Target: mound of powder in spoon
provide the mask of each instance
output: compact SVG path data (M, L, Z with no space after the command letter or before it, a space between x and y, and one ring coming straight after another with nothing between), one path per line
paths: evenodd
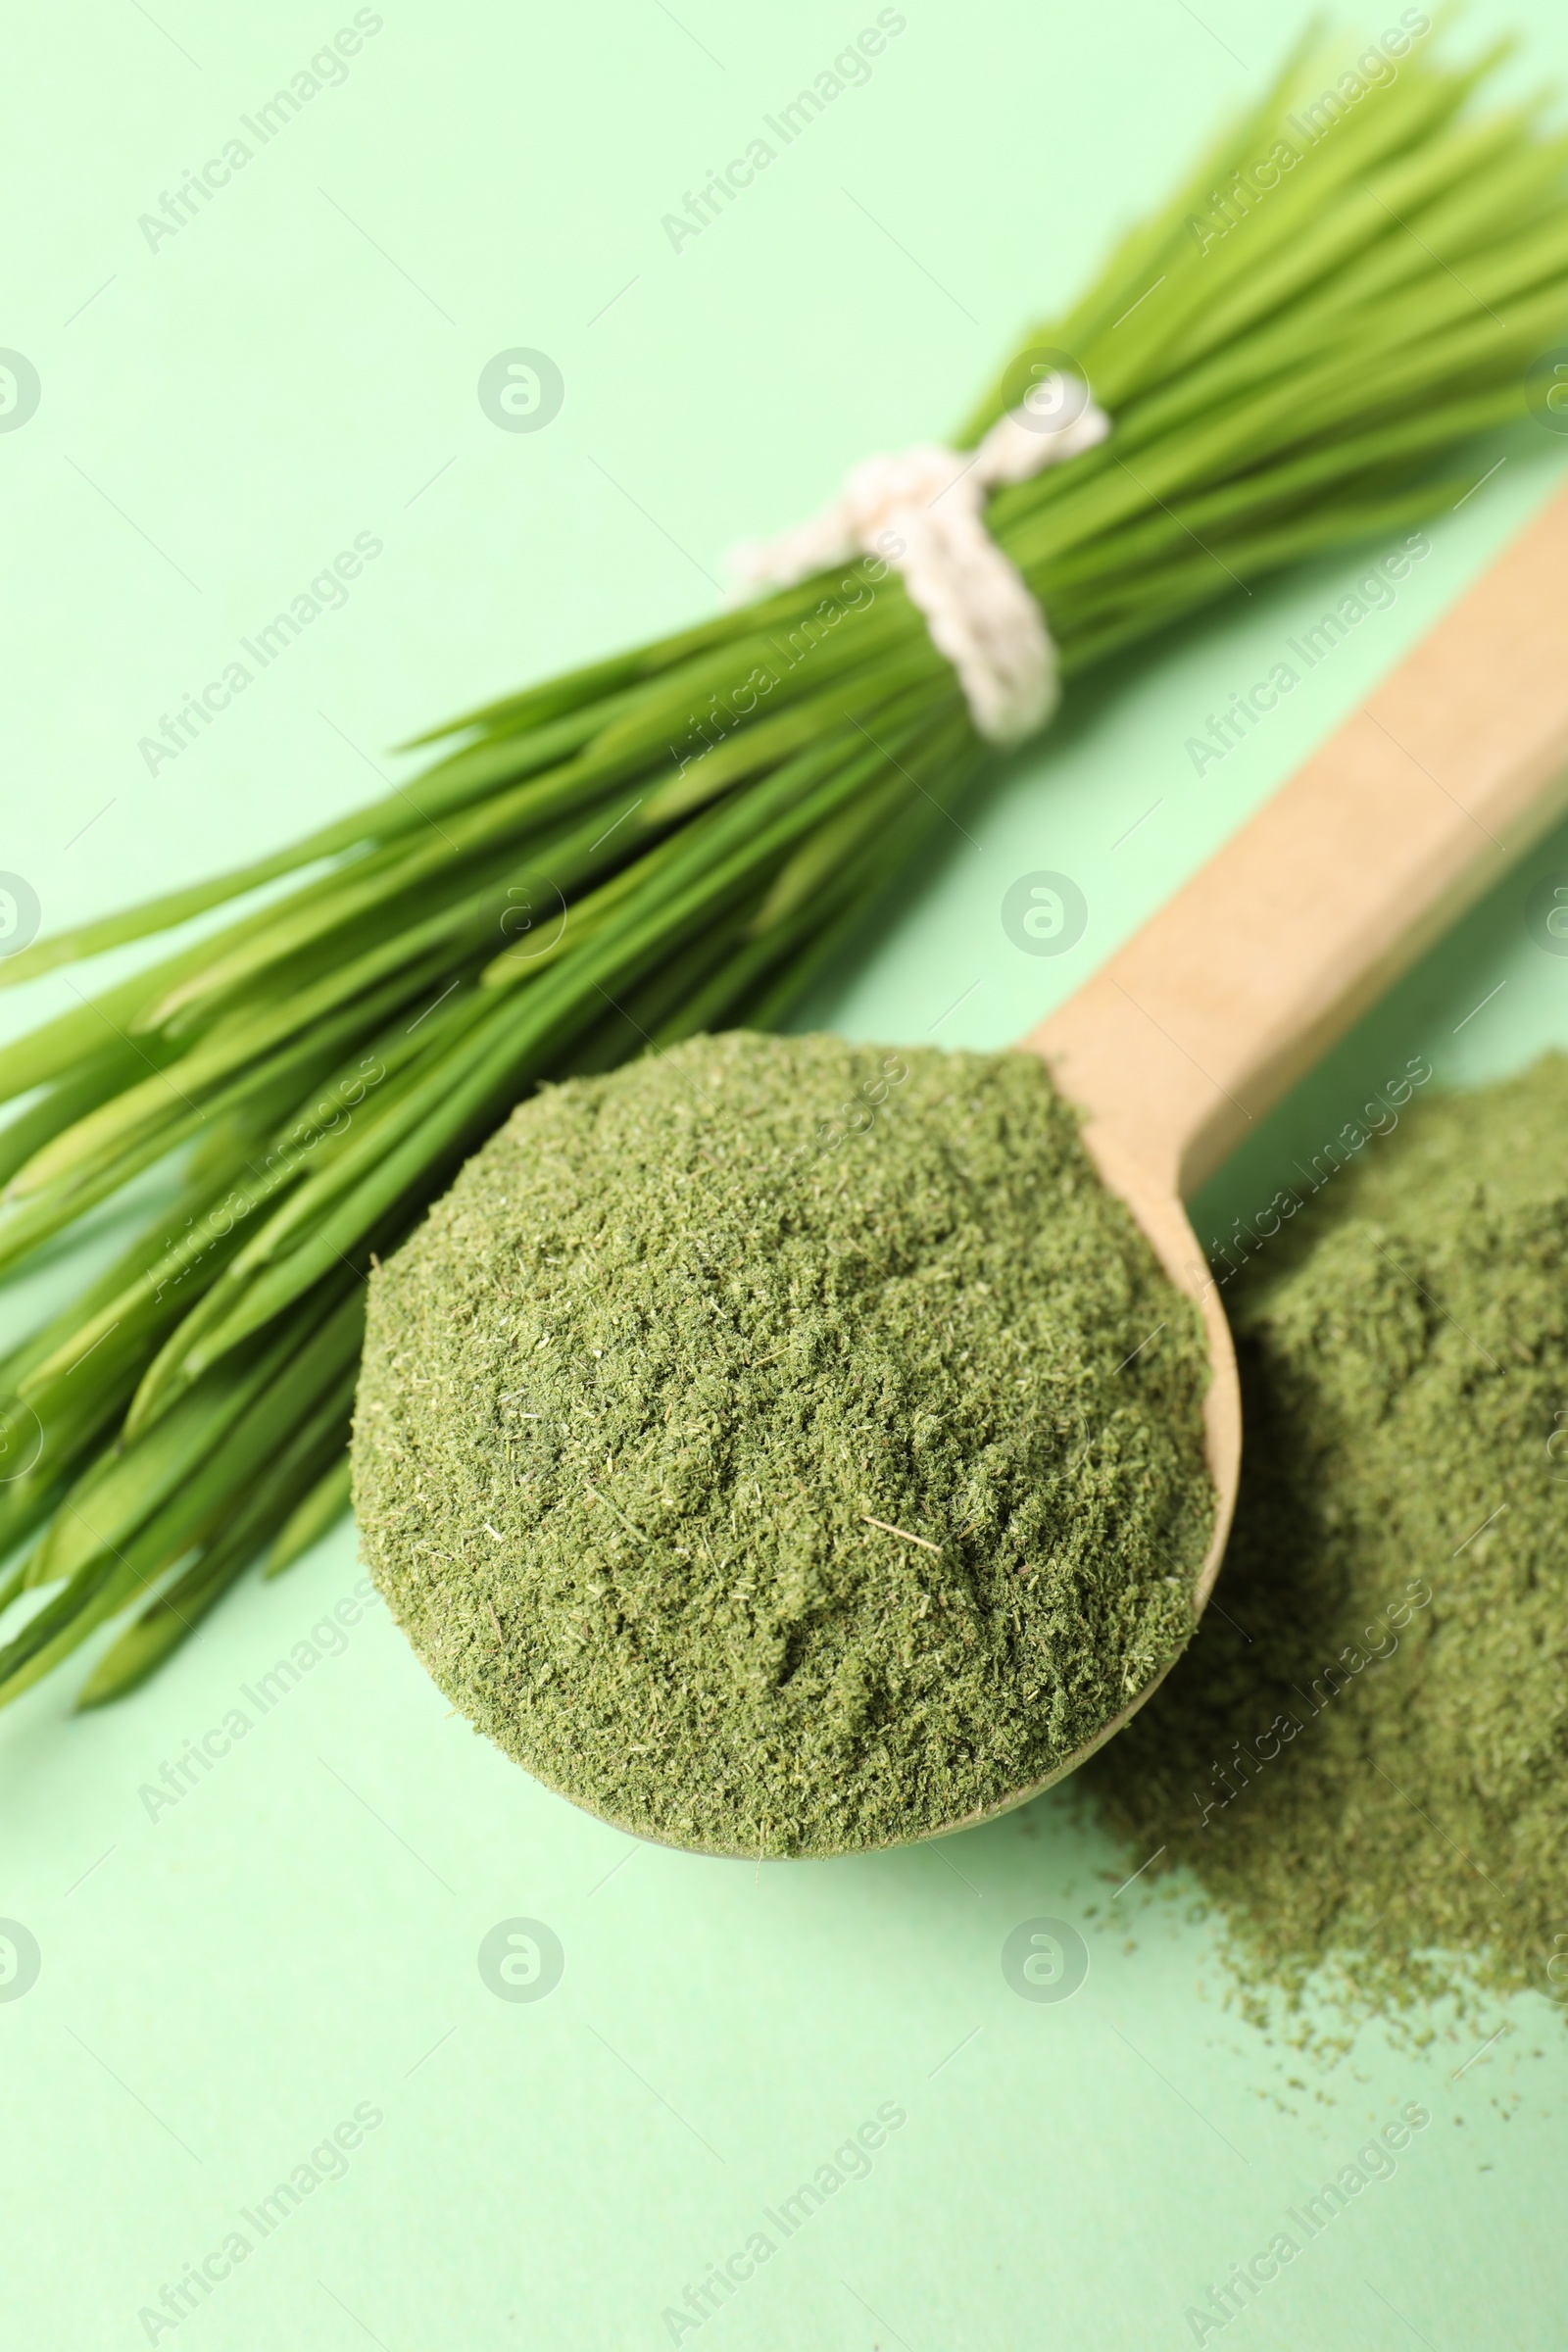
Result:
M421 1661L469 1720L544 1783L631 1832L719 1852L805 1855L894 1842L980 1813L1048 1777L1163 1670L1193 1632L1191 1594L1214 1516L1201 1438L1206 1360L1200 1319L1085 1153L1075 1119L1033 1055L908 1052L741 1032L694 1039L603 1077L567 1080L525 1101L372 1283L354 1446L355 1495L367 1562Z

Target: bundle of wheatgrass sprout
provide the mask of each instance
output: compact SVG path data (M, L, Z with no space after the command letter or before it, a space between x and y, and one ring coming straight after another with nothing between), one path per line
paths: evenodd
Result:
M305 867L318 871L0 1053L0 1097L17 1106L0 1135L0 1270L22 1269L151 1169L172 1174L179 1196L78 1298L5 1358L0 1556L37 1537L0 1592L18 1629L0 1653L0 1695L14 1695L127 1603L144 1607L95 1664L83 1701L119 1694L166 1655L250 1560L283 1566L342 1509L366 1266L399 1239L520 1095L544 1076L596 1069L707 1027L775 1024L892 875L972 787L986 757L953 672L895 574L860 561L667 638L494 703L436 734L452 747L411 786L248 868L38 944L0 968L11 983L162 931ZM1266 571L1451 505L1476 472L1433 478L1444 455L1521 411L1528 363L1568 329L1566 145L1540 136L1531 110L1471 117L1465 105L1491 64L1447 72L1424 53L1427 20L1416 11L1352 68L1314 41L1158 216L1126 236L1076 308L1033 333L958 437L969 447L1036 381L1042 350L1066 355L1112 421L1103 445L993 497L985 520L1043 607L1066 679Z

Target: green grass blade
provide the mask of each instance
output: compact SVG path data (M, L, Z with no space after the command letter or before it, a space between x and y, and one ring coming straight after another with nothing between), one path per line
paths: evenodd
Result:
M351 1505L351 1462L346 1444L335 1461L294 1509L278 1533L265 1562L263 1575L270 1580L279 1575L312 1548Z

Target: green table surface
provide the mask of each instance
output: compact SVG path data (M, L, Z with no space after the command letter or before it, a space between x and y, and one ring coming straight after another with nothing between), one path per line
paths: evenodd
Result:
M1562 2206L1568 2045L1548 2000L1529 1994L1418 2043L1374 2022L1336 2064L1268 2038L1228 2006L1215 1924L1123 1880L1134 1866L1059 1792L964 1838L838 1864L731 1865L636 1844L538 1788L449 1712L378 1604L361 1611L347 1523L277 1585L244 1581L166 1672L123 1705L73 1721L68 1673L0 1719L0 1911L37 1939L38 1981L0 2006L2 2340L39 2352L171 2342L207 2351L712 2345L748 2352L1157 2347L1196 2340L1189 2313L1407 2104L1431 2123L1213 2341L1387 2352L1561 2345L1568 2285ZM860 454L947 430L1017 329L1074 289L1115 228L1164 192L1221 109L1256 91L1295 24L1263 0L1115 0L1094 11L909 0L874 61L701 235L673 244L662 219L878 19L870 6L638 0L555 12L385 0L374 9L91 0L14 19L7 36L7 275L0 337L38 371L37 414L0 438L6 668L1 855L56 925L266 850L411 771L387 747L455 708L712 609L725 546L808 514ZM1526 426L1483 488L1434 526L1432 557L1245 744L1199 778L1185 740L1362 568L1348 560L1258 589L1094 686L985 802L812 1011L855 1036L1000 1047L1070 990L1270 793L1550 493L1568 444ZM1568 863L1562 833L1475 911L1255 1137L1199 1206L1220 1232L1410 1053L1469 1085L1568 1039L1568 967L1526 933L1527 881ZM382 552L177 758L150 761L140 743L364 533ZM1081 943L1054 961L1018 953L999 920L1006 885L1041 866L1073 875L1091 909ZM1073 1924L1092 1965L1070 2000L1019 1999L1001 1968L1005 1937L1039 1916ZM517 347L550 355L565 398L546 429L499 430L475 393L485 364ZM548 1998L499 1999L478 1967L482 1938L519 1917L547 1924L565 1963ZM1506 81L1522 90L1568 65L1568 22L1551 0L1473 7L1460 36L1525 29ZM170 1802L147 1790L238 1709L245 1729ZM5 1034L71 999L64 977L0 1000ZM210 194L175 230L145 224L212 158Z

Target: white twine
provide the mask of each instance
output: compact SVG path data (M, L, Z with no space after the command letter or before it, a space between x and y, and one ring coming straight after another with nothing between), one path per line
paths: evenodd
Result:
M1015 745L1046 722L1059 700L1056 656L1042 611L1016 568L985 529L982 511L989 494L1098 445L1110 431L1109 419L1075 378L1054 373L1032 388L1023 405L1000 419L971 454L930 444L866 459L849 474L840 497L811 519L771 539L743 544L728 559L736 579L748 588L782 587L863 554L879 557L903 573L907 594L924 615L933 642L957 674L978 733L998 745Z

